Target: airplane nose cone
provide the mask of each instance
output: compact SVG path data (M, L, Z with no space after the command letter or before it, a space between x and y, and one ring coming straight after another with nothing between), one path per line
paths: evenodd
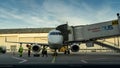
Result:
M62 44L63 40L63 38L59 36L60 37L56 36L56 38L54 35L53 37L49 37L48 40L49 43L56 44Z

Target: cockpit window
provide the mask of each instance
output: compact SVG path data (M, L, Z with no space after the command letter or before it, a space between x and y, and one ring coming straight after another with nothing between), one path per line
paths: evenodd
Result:
M59 32L51 32L50 35L63 35Z

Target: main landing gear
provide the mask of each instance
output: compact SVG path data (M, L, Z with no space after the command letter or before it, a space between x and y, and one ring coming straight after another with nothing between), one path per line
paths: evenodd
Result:
M70 49L69 51L68 45L64 53L65 54L70 54Z
M70 54L70 50L65 50L64 54Z

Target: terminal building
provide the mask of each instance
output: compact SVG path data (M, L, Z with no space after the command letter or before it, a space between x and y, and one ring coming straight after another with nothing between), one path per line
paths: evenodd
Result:
M48 33L51 29L55 29L53 28L25 28L21 29L0 29L0 45L2 46L6 46L7 52L9 52L13 50L16 50L17 51L19 47L20 44L16 43L9 43L5 42L5 38L7 38L7 41L22 42L34 42L47 43L47 37ZM24 48L25 51L27 48L25 44L22 44Z
M35 42L44 43L48 43L47 40L48 42L47 36L49 31L55 28L23 28L21 29L0 29L0 46L5 46L7 50L7 52L17 51L19 47L20 44L16 43L9 43L5 42L5 38L7 38L7 41L22 42ZM87 47L86 44L80 44L80 48L79 52L114 52L114 51L110 49L103 46L95 45L93 46L95 47ZM116 47L120 47L118 45L120 44L116 42L119 42L116 40L120 39L116 37L113 38L100 40L101 41L108 41L106 42L105 43L113 45L114 44L116 44ZM27 52L27 49L26 44L22 44L25 52L26 50Z

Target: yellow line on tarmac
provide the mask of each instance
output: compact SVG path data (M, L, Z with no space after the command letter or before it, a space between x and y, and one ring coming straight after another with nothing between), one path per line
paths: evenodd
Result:
M54 56L51 62L52 63L54 63L56 58L56 56Z

